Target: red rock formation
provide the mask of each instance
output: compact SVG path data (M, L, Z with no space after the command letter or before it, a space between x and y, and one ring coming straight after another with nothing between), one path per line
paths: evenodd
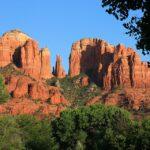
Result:
M50 115L57 115L69 105L70 105L69 101L65 99L61 92L59 88L47 85L45 82L39 81L34 80L30 77L22 75L10 75L5 77L5 82L8 89L9 93L11 93L11 99L6 103L2 105L0 105L0 113L3 114L10 114L15 115L22 114L26 114L43 115L43 116Z
M88 100L86 103L87 106L95 104L103 103L103 104L111 106L116 106L125 108L129 110L134 110L138 111L143 110L141 111L149 112L150 104L150 88L131 88L127 87L129 88L124 88L116 89L112 91L101 91L101 95Z
M39 50L37 42L32 40L28 40L25 45L21 48L21 54L20 63L20 67L24 72L26 74L38 79L41 78L51 78L52 76L50 66L50 56L49 52L47 48L43 49L40 52Z
M129 87L142 88L146 88L150 87L150 68L148 67L148 63L141 62L140 58L136 52L130 48L126 48L125 46L121 45L116 46L116 47L109 44L104 41L96 39L81 39L83 40L77 42L73 44L69 62L70 67L69 69L69 73L71 77L78 75L82 72L86 73L89 77L93 79L94 81L105 89L110 89L119 86Z
M40 52L41 59L40 57L41 63L41 67L40 74L41 78L45 78L43 79L47 78L45 79L50 78L52 77L52 73L50 72L52 72L51 68L50 59L50 53L48 48L43 48Z
M40 118L42 118L46 116L52 117L53 115L58 116L59 116L60 112L64 110L65 109L67 108L64 106L51 105L47 103L41 103L36 102L36 103L33 101L29 99L25 98L20 99L20 98L18 99L14 98L16 99L11 99L9 102L2 105L0 105L0 114L9 114L14 115L27 114L31 114L36 116Z
M49 99L49 87L45 84L44 84L41 82L35 82L33 83L32 83L28 85L28 93L31 98L35 100L39 100L46 101Z
M21 48L20 66L20 67L24 72L25 74L30 75L33 77L38 78L40 78L40 73L41 63L39 55L39 50L38 45L35 41L31 40L28 40L25 45Z
M45 83L46 82L38 81L34 80L29 77L22 75L11 75L5 78L5 82L7 86L9 93L12 93L12 97L15 98L20 98L29 97L33 100L39 100L45 102L48 100L51 100L53 105L54 104L63 103L67 105L70 104L65 99L61 93L59 88L57 87L50 86Z
M61 56L57 55L56 58L56 62L54 71L54 75L58 78L64 78L66 75L66 73L62 65L62 61Z
M49 52L47 48L40 50L36 41L33 40L29 37L20 31L16 30L12 30L12 31L5 33L0 39L0 67L2 67L6 66L11 63L13 63L21 70L26 74L32 76L32 77L37 79L44 78L44 79L51 78L52 76L50 62L50 56Z
M87 76L78 78L80 79L75 82L83 87L89 85L90 81L94 81L105 89L107 89L102 96L98 96L88 101L86 105L89 105L101 102L108 105L126 106L131 109L140 110L143 105L149 108L150 100L150 95L149 91L150 87L150 68L146 62L141 62L140 58L135 51L122 45L113 46L101 40L95 39L84 39L72 45L72 51L70 57L70 68L69 73L71 77L78 75L83 72L87 74ZM11 63L13 63L17 72L16 74L4 73L6 85L11 96L11 100L0 106L0 113L17 115L18 114L51 115L49 114L58 115L70 104L68 100L66 100L62 93L60 88L47 85L44 79L50 78L52 77L50 63L50 54L47 48L40 50L36 41L35 41L20 31L14 30L3 35L0 39L0 67L3 67ZM54 74L59 78L65 77L66 75L61 63L61 57L57 56ZM109 90L117 87L124 89L124 93L120 92L116 93Z
M150 104L150 96L149 87L148 89L134 88L124 88L124 89L110 93L108 93L106 97L105 95L103 99L100 100L105 103L104 104L108 105L119 106L133 110L137 110L144 109L142 108L149 110Z
M29 37L20 31L18 30L13 30L9 32L6 32L5 35L4 33L2 37L0 37L0 67L3 67L7 65L13 61L16 59L12 57L14 56L13 55L18 48L24 44L25 44L25 42L29 39L31 38Z

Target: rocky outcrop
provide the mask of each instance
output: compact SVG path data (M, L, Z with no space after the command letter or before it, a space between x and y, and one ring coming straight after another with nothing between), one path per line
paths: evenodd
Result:
M102 100L103 100L104 104L108 105L112 105L126 108L130 110L134 110L138 111L140 110L145 111L149 110L150 104L150 95L149 88L147 89L135 88L137 89L133 88L124 88L124 89L112 92L113 93L108 93L108 94L104 96Z
M69 78L66 80L72 80L73 86L77 86L82 89L90 88L87 93L93 94L95 89L90 85L93 82L107 90L101 90L101 93L93 96L93 98L88 100L86 104L87 105L98 103L103 103L107 105L115 105L132 110L140 110L142 109L149 110L150 98L150 65L146 62L141 62L140 58L136 52L132 48L127 48L121 44L117 46L111 45L102 40L96 39L83 39L73 44L69 62L69 75L72 77L80 75L75 81ZM47 79L53 77L51 72L50 55L48 48L39 49L38 43L28 36L20 31L16 30L11 31L6 33L0 38L0 71L5 78L5 83L11 96L10 100L7 103L0 105L0 114L11 114L16 115L20 114L47 115L59 115L61 111L71 104L69 102L64 96L65 94L63 89L61 89L62 85L59 83L60 79L56 79L56 87L48 85L44 79ZM56 63L53 74L58 78L63 78L67 76L62 65L62 60L60 56L56 56ZM81 73L87 74L83 77ZM116 88L120 90L116 92Z
M102 40L96 39L83 39L73 44L69 62L69 73L71 77L78 75L83 72L87 74L91 79L105 89L111 89L115 87L121 86L126 87L142 88L146 88L150 87L150 69L147 62L141 62L140 58L136 52L130 48L127 48L121 44L117 46L113 46L109 44Z
M54 70L54 75L58 78L64 78L66 75L66 73L62 65L62 61L61 56L57 55L56 58L56 62Z
M38 46L38 43L30 38L30 37L20 31L16 30L12 30L12 31L5 33L0 39L0 67L4 67L11 63L15 64L18 68L26 74L32 76L32 77L37 79L44 78L44 79L52 77L50 61L50 54L48 49L46 48L40 50Z
M149 93L150 88L145 89L139 88L120 88L110 91L101 91L101 95L88 100L86 103L87 106L95 104L99 104L100 103L111 106L116 106L124 108L130 110L134 110L138 112L149 112L150 104L150 91Z
M0 105L0 113L3 114L10 114L14 115L25 114L33 114L38 116L43 115L43 117L49 115L59 115L61 111L65 109L66 107L70 105L69 101L65 99L65 98L61 92L60 88L55 87L47 85L46 83L42 81L38 81L34 80L30 77L23 75L10 75L6 77L5 78L5 83L11 96L11 99L6 103L2 105Z
M37 42L33 40L28 40L22 48L21 46L20 56L21 54L20 60L21 61L16 64L20 64L19 66L24 72L26 74L38 79L41 78L51 78L52 76L50 66L50 57L49 50L46 48L41 50L41 51L39 50Z
M50 78L53 76L52 73L50 59L50 53L48 48L43 48L40 52L41 67L40 70L40 77L45 79Z
M24 114L28 114L36 116L41 119L46 117L59 116L61 111L62 112L65 108L66 110L66 107L62 105L51 105L47 103L31 101L30 99L26 98L18 98L20 99L15 98L15 99L13 98L12 100L7 103L6 103L2 105L0 105L0 114L18 115Z
M10 32L6 32L1 38L0 36L0 67L3 67L9 64L14 61L15 58L13 56L15 52L18 49L23 45L24 45L27 40L32 38L30 38L30 37L18 30L11 30Z
M57 104L58 103L64 102L64 104L67 104L67 99L66 101L61 92L59 88L47 85L45 82L41 81L37 81L32 79L32 78L22 75L11 75L5 78L5 83L7 86L9 93L11 93L12 98L22 98L26 97L35 100L45 101L45 102L50 100L54 105L54 100Z

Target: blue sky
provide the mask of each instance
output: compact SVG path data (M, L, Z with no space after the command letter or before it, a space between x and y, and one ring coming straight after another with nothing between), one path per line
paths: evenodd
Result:
M122 26L122 23L118 21L112 16L108 15L105 11L100 5L100 0L1 0L0 19L0 35L7 31L13 29L19 29L26 33L39 42L40 47L46 47L46 46L50 49L51 53L51 60L53 66L55 61L56 54L60 54L63 59L63 64L68 71L68 59L70 52L72 43L82 38L90 37L93 38L98 38L103 39L108 42L115 45L119 43L124 43L127 47L131 47L135 49L135 40L127 35L125 35L125 30ZM143 61L149 60L150 57L141 55Z

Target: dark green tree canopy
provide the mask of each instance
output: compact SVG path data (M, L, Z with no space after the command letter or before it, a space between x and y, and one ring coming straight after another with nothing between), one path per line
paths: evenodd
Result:
M138 49L142 49L143 54L150 54L150 0L102 0L102 7L104 7L106 8L106 12L115 16L115 18L121 21L125 21L124 22L123 26L129 31L125 32L131 36L135 37L136 41L137 39L137 43L136 45ZM134 11L138 13L135 15L131 15L131 11Z

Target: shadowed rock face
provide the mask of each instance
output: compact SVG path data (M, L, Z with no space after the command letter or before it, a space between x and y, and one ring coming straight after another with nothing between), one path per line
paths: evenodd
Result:
M86 73L91 79L105 89L110 89L118 86L129 87L142 88L146 88L150 87L150 68L148 67L148 63L144 62L141 62L140 58L136 52L130 48L126 48L125 46L121 45L116 46L116 47L109 44L104 41L97 39L83 39L73 44L69 62L70 67L69 72L70 76L72 77L78 75L82 72Z
M50 59L50 54L48 49L46 48L40 50L38 46L38 43L30 38L30 37L20 31L16 30L12 30L12 31L5 33L0 39L0 67L4 67L11 63L13 63L21 70L26 74L38 79L43 78L51 78L52 76L51 72Z

